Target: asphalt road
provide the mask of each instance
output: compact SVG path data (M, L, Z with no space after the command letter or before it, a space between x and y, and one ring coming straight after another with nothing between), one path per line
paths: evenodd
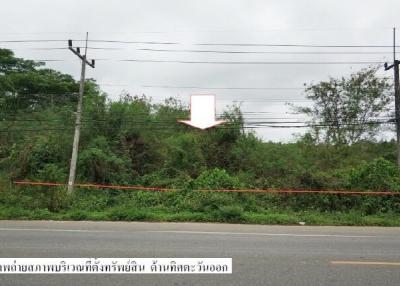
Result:
M143 274L93 275L89 274L77 275L58 274L54 275L10 275L0 274L0 286L13 285L137 285L286 285L400 285L400 228L356 227L271 226L185 223L90 222L14 221L0 221L0 257L233 257L233 274L213 275L206 274L182 275Z

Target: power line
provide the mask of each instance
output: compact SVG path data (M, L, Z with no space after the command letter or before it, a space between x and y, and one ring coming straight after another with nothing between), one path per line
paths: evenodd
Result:
M226 33L249 32L288 32L311 31L324 31L322 32L331 31L368 31L387 30L392 29L392 26L368 27L338 27L323 27L313 28L309 27L295 28L285 28L263 29L218 29L196 30L170 30L148 31L139 30L127 32L115 31L88 31L92 34L111 34L109 35L122 34L126 35L132 34L143 33L156 34L163 33L167 34L176 33L215 33ZM82 32L76 31L50 31L46 32L4 32L0 33L0 35L40 35L63 34L73 34L82 35Z
M110 40L90 40L87 42L98 43L110 43L131 44L138 44L159 45L173 45L180 44L177 42L168 42L146 41L132 41ZM43 43L58 42L62 42L64 43L68 41L68 39L23 39L21 40L0 40L0 43ZM85 42L85 40L72 40L75 42Z
M251 99L247 98L243 99L226 99L222 98L218 100L221 102L230 102L234 103L239 102L281 102L285 103L298 102L314 102L310 99L296 99L290 98L286 99L278 98L269 98ZM30 100L30 102L34 101L38 103L44 98L33 98L28 95L29 96L22 96L24 95L13 98L12 99ZM149 103L152 104L157 104L155 103Z
M196 46L238 46L245 47L249 46L262 47L299 47L322 48L393 48L393 45L376 45L346 44L333 45L311 44L293 44L279 43L275 44L265 43L187 43ZM147 41L114 40L102 39L94 39L87 42L96 43L108 43L131 44L137 44L160 45L178 45L184 43L176 42ZM35 43L58 42L65 42L69 39L19 39L17 40L0 40L0 43ZM75 39L74 42L85 42L85 40L81 39Z
M312 100L304 99L290 99L286 100L282 99L253 99L255 100L247 99L243 100L239 99L232 100L233 103L237 103L258 102L269 102L286 103L305 102L313 102ZM225 100L220 100L223 101ZM231 101L230 99L229 101Z
M67 40L68 39L63 40L49 39L25 39L23 40L0 40L0 43L40 43L57 42L64 42L64 44Z
M255 43L196 43L192 45L201 46L243 46L248 47L246 46L267 47L300 47L321 48L393 48L393 45L344 45L346 44L338 45L329 45L307 44L277 44Z
M117 40L89 40L89 42L98 43L111 43L130 44L140 44L159 45L177 45L181 43L177 42L167 42L149 41L135 41Z
M256 124L261 124L265 123L270 124L274 124L289 123L293 124L298 123L309 123L309 121L299 120L300 118L273 117L256 117L254 118L245 118L243 122L246 123ZM130 123L157 124L172 123L176 123L178 119L182 119L181 117L173 118L168 120L164 119L157 119L145 117L140 117L133 119L125 119L118 121L119 124ZM12 120L6 120L0 121L0 122L65 122L65 119L16 119ZM111 123L110 118L104 119L95 119L92 118L88 119L83 119L82 122L90 123L97 122L104 122ZM381 122L387 122L387 120L393 120L393 117L377 117L372 121L367 121L372 123ZM364 124L363 120L352 120L352 122L340 122L337 124ZM281 119L281 121L267 121L274 119ZM298 119L295 121L282 121L283 120L289 120L291 119ZM326 122L336 122L331 120ZM252 120L258 120L256 121L250 121ZM382 121L376 121L380 119ZM72 123L72 117L71 120Z
M233 61L201 61L167 60L160 60L138 59L115 59L99 58L95 58L96 61L123 62L151 63L167 63L190 64L202 64L241 65L349 65L353 64L358 65L380 65L385 62L379 61L296 61ZM30 61L45 62L64 62L67 60L61 59L33 59Z
M178 86L158 85L142 85L142 87L147 88L171 89L200 89L221 90L295 90L304 89L304 86L303 88L299 87L214 87L194 86Z
M389 51L375 51L371 52L359 51L305 51L298 52L292 51L240 51L236 50L232 51L228 50L204 50L182 49L165 49L143 48L137 48L133 50L139 51L154 52L161 52L184 53L206 53L229 54L278 54L301 55L316 55L314 54L329 55L331 54L336 55L367 55L388 54L392 53ZM28 50L66 50L69 48L61 47L27 47L23 48L14 48L13 50L17 49L19 50L23 49ZM127 48L119 47L88 47L88 49L95 50L122 50Z
M207 53L230 54L301 54L299 55L306 54L312 54L310 55L319 54L351 54L349 55L358 54L391 54L391 52L385 52L381 51L375 52L359 52L361 51L356 52L352 51L353 52L343 52L323 51L299 52L277 51L239 51L217 50L193 50L187 49L189 50L167 49L159 49L145 48L135 49L140 51L159 52L166 52L189 53Z
M26 47L24 48L15 48L12 50L22 50L20 49L29 50L68 50L68 48L62 47ZM120 48L102 47L87 47L88 50L120 50L124 48ZM83 49L84 47L79 46L79 48Z
M379 61L196 61L174 60L162 60L140 59L121 59L99 58L93 59L97 61L122 62L127 62L150 63L167 63L190 64L207 64L246 65L347 65L351 64L360 65L380 65L385 62ZM32 61L49 62L62 62L67 60L61 59L32 59Z
M225 29L185 30L160 30L156 31L142 30L136 30L128 32L114 31L88 31L92 34L114 35L119 34L123 35L138 34L163 34L186 33L247 33L251 32L255 33L274 32L288 32L311 31L319 31L323 32L332 31L340 31L338 32L349 31L351 32L356 31L377 31L388 30L393 28L392 26L368 27L336 27L322 27L314 28L316 27L286 28L260 29ZM82 35L82 32L76 31L50 31L46 32L4 32L0 33L0 35L42 35L65 34L71 34Z
M64 62L67 60L59 59L34 59L30 61L45 62Z
M358 64L362 65L367 64L382 64L385 62L377 61L296 61L237 61L192 61L170 60L159 60L137 59L121 59L120 62L128 62L151 63L168 63L191 64L221 64L236 65L234 64L243 65L326 65L331 64L335 65L348 64Z
M352 126L372 125L393 124L395 123L392 118L391 120L374 120L362 122L349 122L327 123L312 123L297 121L288 121L284 122L280 121L272 121L244 122L243 128L262 128L266 127L271 128L299 128L322 127ZM126 122L124 123L136 123L134 127L138 127L142 130L163 130L167 128L175 129L184 127L180 125L171 125L167 123L172 123L176 124L176 120L171 120L171 122L167 121L153 122L136 121ZM55 131L61 131L72 130L75 128L71 127L60 126L59 128L50 128L22 129L14 129L0 130L0 132L18 132ZM220 129L237 129L243 127L239 127L231 126L230 125L217 127ZM121 126L117 127L103 127L102 130L119 130L123 127ZM157 126L139 126L144 123L145 125L157 124ZM81 127L85 130L92 130L87 126ZM98 120L92 122L107 122L106 120L102 121ZM304 124L302 125L286 125L288 124ZM286 124L284 125L275 125L277 124Z
M25 111L21 114L20 114L13 112L1 112L0 114L11 115L15 116L19 115L34 114L38 114L43 115L43 111L41 110L37 110L39 111L33 111L27 112ZM119 111L117 112L109 110L107 111L109 115L122 115L127 116L132 118L133 114L129 114L130 111L125 112ZM242 111L239 113L244 114L273 114L273 112L265 111ZM137 116L135 115L145 116L150 115L148 116L154 115L158 115L158 114L151 111L149 112L136 112L134 116L135 117ZM68 114L74 114L74 111L70 110L63 110L61 114L67 113ZM222 115L226 113L224 113L218 113L218 115Z
M234 127L218 127L218 129L234 130L241 129L258 129L273 128L288 129L293 128L291 129L299 128L303 129L304 128L319 127L323 128L324 127L336 127L332 125L260 125L254 126L244 125L246 126ZM26 132L40 132L45 131L58 132L73 131L73 128L68 129L58 128L50 129L24 129L4 130L0 130L0 133L15 133L15 132L19 133ZM142 128L139 129L145 131L149 130L166 131L175 130L183 127L163 126L158 127L154 127ZM393 124L394 123L387 123L375 123L371 125L376 125ZM122 128L104 128L107 130L119 130ZM90 129L84 128L81 130L86 131Z

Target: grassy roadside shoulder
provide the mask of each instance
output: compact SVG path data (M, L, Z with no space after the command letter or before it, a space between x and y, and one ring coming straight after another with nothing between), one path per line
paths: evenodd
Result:
M125 207L116 207L101 211L70 210L57 212L51 212L47 209L25 209L18 207L12 207L0 206L0 219L5 220L15 219L34 220L75 220L112 221L140 221L163 222L214 222L235 223L297 225L302 221L307 225L378 226L400 226L400 216L396 214L390 213L367 215L355 211L343 213L339 212L323 213L316 211L290 212L282 211L246 212L239 212L223 210L217 210L210 212L201 212L181 211L175 212L160 208L147 208L129 209Z
M307 225L339 225L362 226L400 226L400 195L392 196L363 196L316 194L267 194L245 193L223 193L199 191L200 188L210 189L227 187L220 182L235 181L224 172L217 170L207 177L203 176L195 180L195 184L184 187L178 191L168 192L136 191L77 188L72 196L67 196L65 187L27 186L14 186L9 179L0 176L0 219L53 220L133 221L180 222L210 222L233 223L266 224L298 225L303 222Z

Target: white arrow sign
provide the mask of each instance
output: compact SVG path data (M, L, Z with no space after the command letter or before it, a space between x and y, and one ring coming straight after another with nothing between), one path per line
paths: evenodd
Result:
M184 123L186 124L203 130L226 122L223 120L216 120L215 117L216 113L215 108L215 96L211 95L192 95L190 105L191 120L179 120L178 122Z

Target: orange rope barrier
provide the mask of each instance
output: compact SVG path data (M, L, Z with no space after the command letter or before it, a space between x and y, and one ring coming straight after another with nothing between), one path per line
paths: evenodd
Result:
M400 192L382 191L356 191L334 190L311 190L289 189L236 189L232 190L224 189L219 189L209 190L204 189L200 190L194 190L200 192L210 192L233 193L252 193L293 194L312 194L347 195L359 195L382 196L393 196L400 195ZM103 184L75 184L76 187L87 188L113 189L124 190L133 190L154 191L165 192L178 191L178 189L165 188L155 187L133 186L101 185ZM62 183L46 182L18 181L12 182L17 185L45 186L65 186L67 185Z
M159 191L163 192L168 191L176 191L176 189L161 188L155 187L132 186L118 186L112 185L90 184L79 184L79 183L74 185L74 186L84 188L92 188L111 189L130 190L134 190L155 191ZM14 184L19 185L23 185L44 186L65 186L67 185L62 183L42 182L20 181L14 181Z
M244 193L273 193L296 194L300 194L304 193L311 194L320 194L343 195L377 195L375 196L384 195L382 196L391 195L400 195L400 192L380 191L353 191L337 190L333 191L327 190L303 190L295 189L291 190L287 189L250 189L230 190L219 189L215 190L199 190L197 191L211 192Z
M78 187L89 188L101 188L114 189L133 190L138 190L155 191L159 191L163 192L168 191L176 191L176 189L160 188L156 187L152 187L134 186L119 186L109 185L89 184L76 184L74 185Z

